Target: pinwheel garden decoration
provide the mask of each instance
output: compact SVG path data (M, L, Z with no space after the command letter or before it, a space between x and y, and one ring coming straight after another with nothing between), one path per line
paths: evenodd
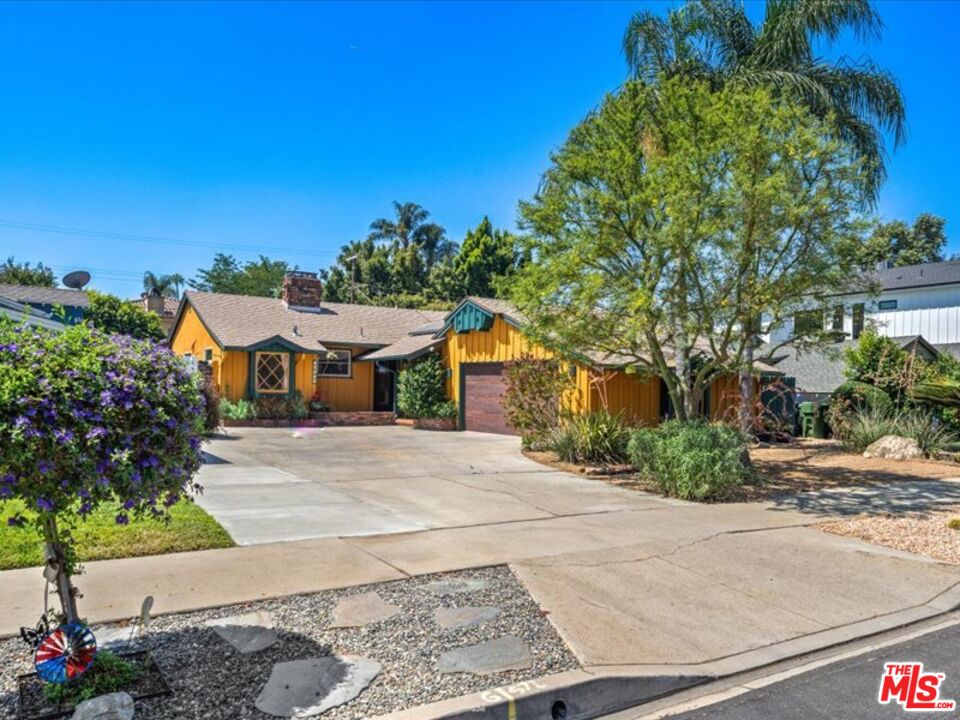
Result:
M97 652L96 640L91 630L78 622L59 626L41 639L35 651L34 665L39 677L49 683L61 684L79 677L91 667Z

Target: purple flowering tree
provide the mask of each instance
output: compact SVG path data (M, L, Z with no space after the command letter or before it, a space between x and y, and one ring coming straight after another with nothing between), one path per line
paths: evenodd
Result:
M104 505L115 506L117 524L146 517L168 519L168 509L198 487L192 480L202 461L200 446L203 435L204 403L197 376L167 349L154 343L105 333L80 325L55 333L0 319L0 499L20 498L32 512L7 517L8 525L36 527L46 546L48 579L54 580L66 622L77 621L76 592L69 578L78 571L70 531L96 508Z

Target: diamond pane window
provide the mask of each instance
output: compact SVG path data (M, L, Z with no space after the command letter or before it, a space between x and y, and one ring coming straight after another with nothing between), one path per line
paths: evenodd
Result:
M288 388L288 355L284 353L258 352L256 356L256 389L258 393L286 393Z

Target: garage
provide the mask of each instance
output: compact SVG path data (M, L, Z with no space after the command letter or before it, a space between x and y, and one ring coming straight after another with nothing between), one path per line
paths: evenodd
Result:
M514 435L515 431L508 425L502 403L502 399L506 391L506 380L503 373L504 369L503 363L465 363L461 365L461 375L462 421L464 429L480 432Z

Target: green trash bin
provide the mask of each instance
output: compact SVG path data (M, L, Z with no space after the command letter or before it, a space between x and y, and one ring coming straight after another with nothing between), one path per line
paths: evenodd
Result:
M798 404L799 429L801 437L816 437L815 433L818 417L817 406L814 402L806 401Z

